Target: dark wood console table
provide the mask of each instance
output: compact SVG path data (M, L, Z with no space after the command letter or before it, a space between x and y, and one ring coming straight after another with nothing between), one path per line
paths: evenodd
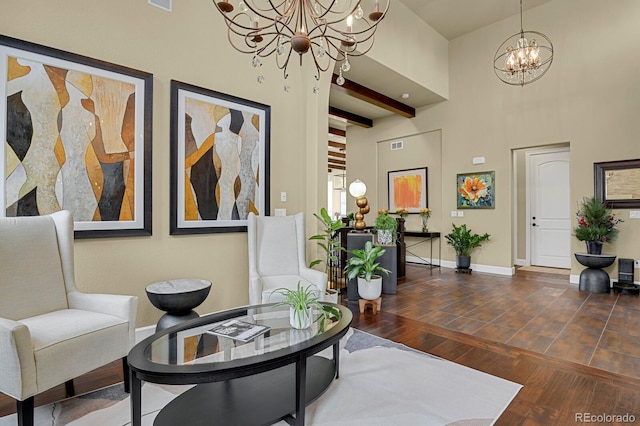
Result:
M405 240L406 252L411 254L416 257L432 268L440 268L441 260L441 233L439 232L406 231L404 231L404 237L417 237L422 239L419 241L408 244L407 245ZM429 260L426 259L418 255L410 250L411 248L428 242L430 246L430 256ZM433 238L438 239L438 263L436 264L433 263Z

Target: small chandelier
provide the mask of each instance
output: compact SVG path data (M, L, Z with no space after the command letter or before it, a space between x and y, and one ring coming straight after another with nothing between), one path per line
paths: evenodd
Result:
M533 31L524 31L522 23L522 0L520 0L520 14L521 28L520 32L513 35L506 39L499 47L494 57L494 70L499 79L505 83L512 85L518 85L523 86L539 79L546 73L551 65L553 58L553 46L549 38L545 35L539 32Z
M381 9L379 0L245 0L237 2L237 10L229 0L221 1L212 0L224 18L228 29L228 38L231 45L240 52L253 55L251 65L259 70L257 81L261 84L264 80L261 70L261 58L276 54L276 62L279 69L283 70L285 81L284 91L289 91L290 87L285 83L288 76L287 68L293 52L299 55L301 66L303 54L309 53L316 68L314 93L319 93L318 83L321 72L327 71L332 60L340 63L338 84L342 85L345 81L341 74L352 68L348 57L366 54L372 48L378 23L385 17L391 0L386 0L386 5ZM366 18L363 8L364 3L369 3L371 11Z

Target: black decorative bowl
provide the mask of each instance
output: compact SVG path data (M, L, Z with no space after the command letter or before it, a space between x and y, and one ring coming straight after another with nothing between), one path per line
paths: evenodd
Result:
M613 264L616 258L616 255L610 255L604 254L600 255L583 253L574 253L575 257L580 264L589 268L605 268Z
M175 315L186 314L196 307L203 303L210 291L212 285L209 281L193 279L180 279L156 283L147 286L146 291L148 298L155 307L170 314Z

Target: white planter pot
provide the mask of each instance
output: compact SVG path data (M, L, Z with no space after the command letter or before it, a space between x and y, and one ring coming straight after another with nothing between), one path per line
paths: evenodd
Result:
M326 302L337 304L338 302L338 292L333 289L329 289L331 290L327 290L324 292L322 300Z
M290 324L293 328L298 329L305 329L310 327L312 322L312 310L313 309L309 308L305 311L294 311L294 309L290 307Z
M370 281L365 281L364 278L359 277L357 278L358 288L358 292L361 298L368 300L374 300L380 297L382 290L382 277L377 275L373 275Z

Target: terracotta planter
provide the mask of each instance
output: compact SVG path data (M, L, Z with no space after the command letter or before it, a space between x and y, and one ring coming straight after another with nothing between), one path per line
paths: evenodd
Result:
M359 277L357 278L358 290L359 295L362 299L371 300L375 300L380 297L382 290L382 277L377 275L373 275L371 281L367 281L363 278Z

